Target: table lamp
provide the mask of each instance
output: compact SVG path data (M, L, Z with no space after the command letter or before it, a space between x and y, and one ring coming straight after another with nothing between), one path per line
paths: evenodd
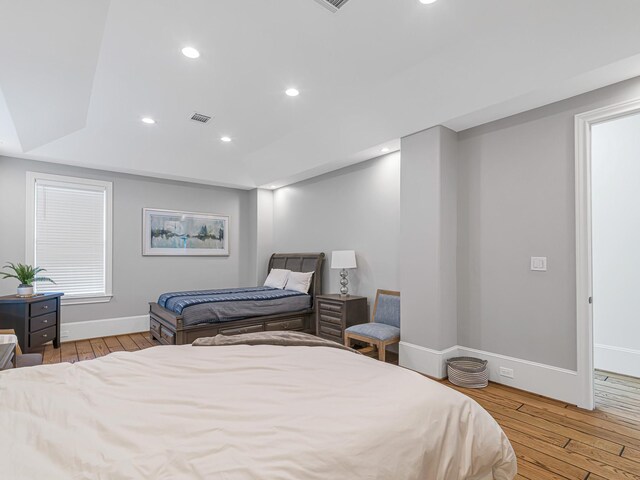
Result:
M332 251L331 268L334 269L341 269L340 275L341 277L340 284L341 286L340 291L341 295L348 296L348 273L347 269L353 269L357 268L355 251L349 250L344 251Z

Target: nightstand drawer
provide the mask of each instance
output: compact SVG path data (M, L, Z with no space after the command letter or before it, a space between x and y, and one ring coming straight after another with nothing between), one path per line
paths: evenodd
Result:
M328 315L324 312L321 311L319 315L320 319L321 322L330 323L328 324L333 324L339 327L342 325L342 318L340 317L333 317L335 316Z
M342 330L339 325L329 324L325 323L321 321L319 324L319 334L329 335L337 338L342 340Z
M322 333L319 333L317 336L324 339L334 341L334 342L342 344L343 343L343 339L341 337L337 337L335 336Z
M267 322L265 326L267 331L275 331L296 330L300 330L304 329L304 318L294 318L289 320L279 321Z
M52 299L47 301L37 302L30 304L30 316L33 317L57 311L57 299Z
M29 332L33 333L48 327L55 326L56 324L56 318L57 316L55 312L42 315L36 317L30 318Z
M338 315L342 314L343 307L343 303L335 303L324 300L318 300L318 307L321 312L322 311L332 312Z
M52 326L34 333L29 334L29 347L32 348L40 346L52 340L56 337L56 327Z

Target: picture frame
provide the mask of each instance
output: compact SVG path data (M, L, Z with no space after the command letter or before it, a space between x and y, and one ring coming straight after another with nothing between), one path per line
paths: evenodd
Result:
M143 256L229 256L229 216L216 214L149 208L143 208L143 230L142 234L143 244L142 249Z

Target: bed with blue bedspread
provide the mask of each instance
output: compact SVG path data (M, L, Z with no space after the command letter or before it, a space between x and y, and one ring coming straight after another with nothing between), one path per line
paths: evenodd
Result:
M311 308L311 296L300 292L269 287L250 287L242 288L208 290L164 293L160 296L157 303L164 308L182 316L185 326L209 323L225 322L235 320L259 316L272 315L290 312L304 311Z
M150 331L153 337L164 344L188 344L198 338L212 336L219 334L237 334L263 331L294 330L315 334L315 294L322 294L322 268L325 257L324 253L311 253L297 254L273 254L269 260L268 271L273 268L290 270L296 272L314 272L308 294L293 291L261 286L255 287L166 292L160 295L157 301L150 303Z

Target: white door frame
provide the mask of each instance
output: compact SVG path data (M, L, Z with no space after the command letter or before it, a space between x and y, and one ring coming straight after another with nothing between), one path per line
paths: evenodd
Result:
M576 226L576 283L577 305L577 367L579 407L591 410L595 409L593 376L594 368L593 310L591 300L593 293L592 264L592 219L591 164L592 160L591 129L593 125L640 112L640 99L638 99L575 115L575 190L576 200L575 204Z

